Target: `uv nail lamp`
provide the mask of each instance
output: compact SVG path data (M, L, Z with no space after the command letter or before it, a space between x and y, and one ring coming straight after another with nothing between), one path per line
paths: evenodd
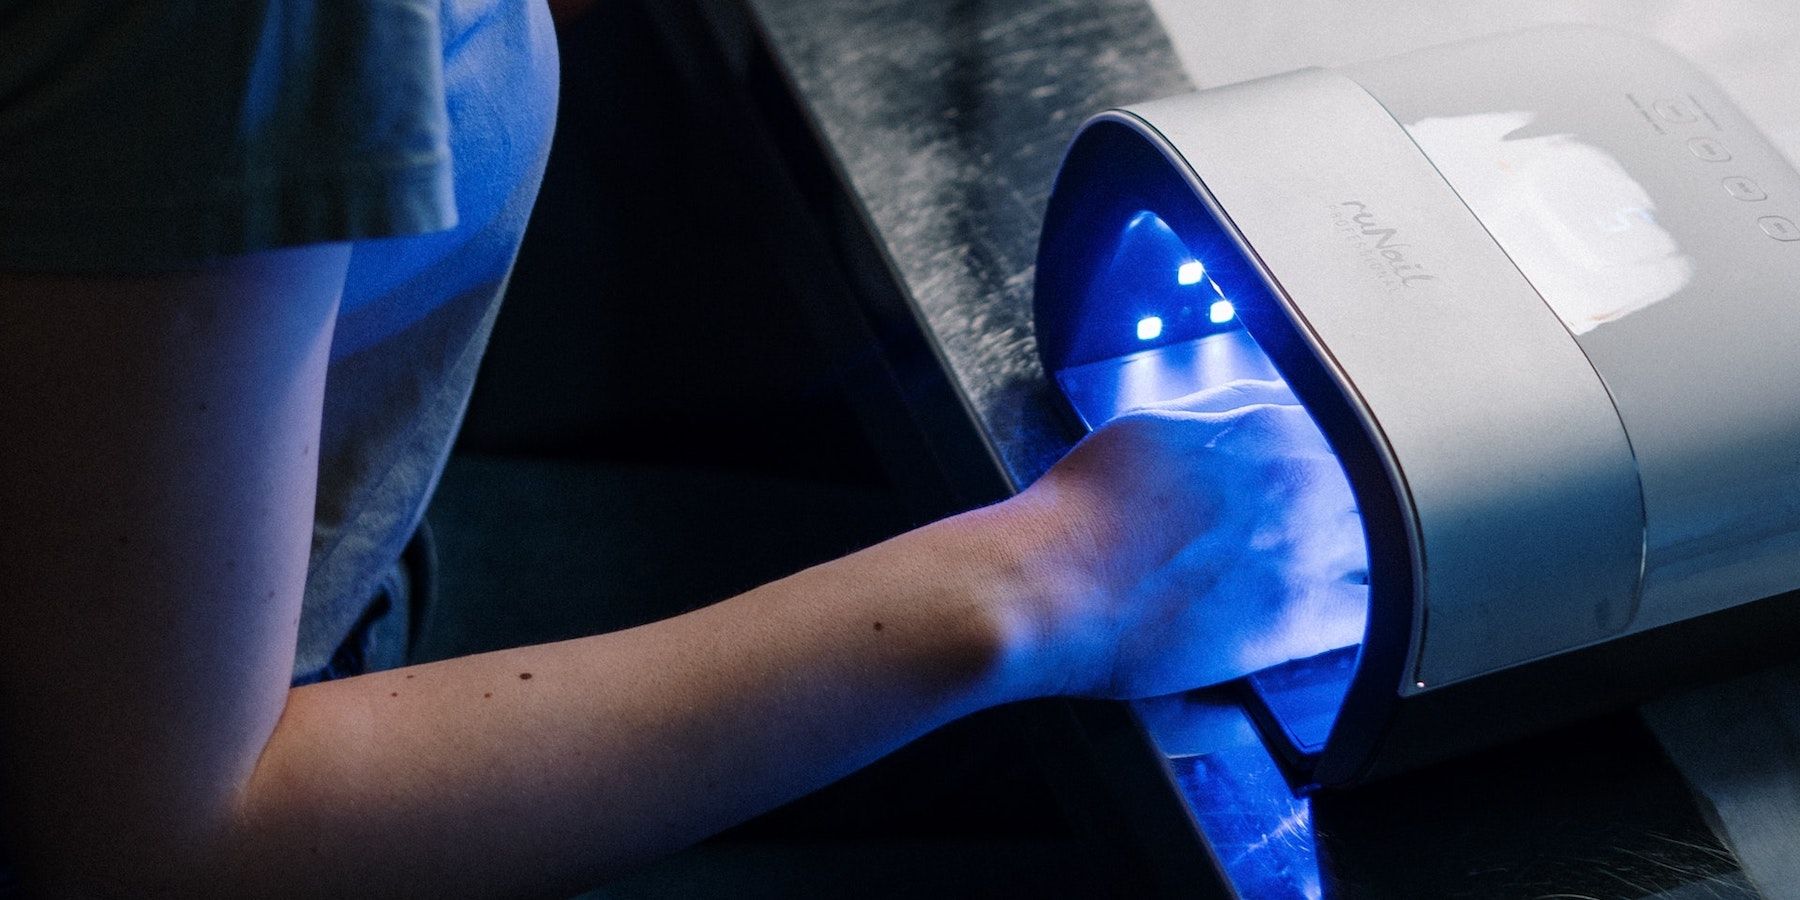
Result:
M1571 25L1458 43L1337 71L1311 69L1105 112L1085 123L1068 151L1049 201L1038 257L1035 311L1040 357L1076 421L1091 429L1126 410L1241 378L1284 379L1340 459L1363 522L1368 558L1367 612L1360 645L1319 647L1247 678L1253 718L1301 784L1345 786L1465 752L1800 646L1800 516L1800 175L1698 70L1660 45L1609 31Z

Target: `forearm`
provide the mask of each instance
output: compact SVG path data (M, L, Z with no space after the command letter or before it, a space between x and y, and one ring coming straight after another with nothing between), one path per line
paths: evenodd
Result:
M1010 699L1053 693L1133 697L1184 690L1271 663L1235 652L1236 632L1294 589L1310 590L1257 535L1292 535L1310 523L1277 511L1308 508L1306 465L1343 479L1303 410L1260 400L1241 415L1206 411L1214 401L1252 402L1251 390L1125 416L1092 435L1020 497L913 533L687 616L621 633L287 690L305 582L326 364L349 247L340 245L256 254L165 277L0 280L0 511L0 606L0 805L27 882L41 895L508 895L578 889L817 787L955 716Z
M331 893L517 894L532 888L578 889L819 787L952 718L1030 693L1042 666L1010 594L1032 590L1033 573L1023 567L1000 510L940 523L685 616L610 635L476 656L296 689L244 796L242 826L232 830L239 888L265 893L283 887Z

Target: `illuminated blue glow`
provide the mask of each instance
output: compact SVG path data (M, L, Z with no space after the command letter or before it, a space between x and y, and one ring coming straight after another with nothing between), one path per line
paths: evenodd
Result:
M1098 269L1082 280L1085 306L1070 356L1084 361L1059 366L1052 374L1076 417L1091 430L1122 414L1237 381L1283 381L1283 375L1243 326L1237 302L1264 309L1276 305L1250 262L1205 226L1209 220L1192 214L1167 220L1147 209L1130 214L1119 231L1094 235L1113 243L1092 256ZM1358 580L1350 569L1366 569L1361 528L1347 480L1317 487L1342 493L1320 502L1271 498L1272 503L1301 503L1285 515L1315 517L1305 524L1306 546L1291 553L1261 553L1257 557L1294 583L1308 585L1302 595L1272 611L1279 627L1263 614L1220 623L1219 639L1249 672L1247 698L1265 738L1305 757L1320 753L1327 742L1356 670L1369 603L1366 573ZM1281 895L1318 897L1316 883ZM1184 236L1171 227L1177 220L1194 231ZM1266 843L1272 833L1263 829L1249 838ZM1342 508L1344 516L1327 516L1318 510ZM1287 793L1278 777L1272 790Z

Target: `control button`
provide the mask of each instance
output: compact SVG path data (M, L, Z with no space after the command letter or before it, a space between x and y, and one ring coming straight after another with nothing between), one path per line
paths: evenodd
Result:
M1724 178L1722 184L1726 192L1735 199L1748 202L1766 200L1768 195L1752 180L1746 177L1738 176Z
M1729 161L1732 157L1729 151L1717 141L1706 137L1696 137L1688 140L1688 148L1695 157L1710 162L1720 162Z
M1770 216L1759 219L1759 224L1764 233L1777 240L1784 241L1800 241L1800 228L1790 219L1779 216Z
M1651 105L1656 114L1666 121L1681 124L1691 123L1697 121L1699 117L1690 104L1682 100L1676 99L1665 99L1656 101Z

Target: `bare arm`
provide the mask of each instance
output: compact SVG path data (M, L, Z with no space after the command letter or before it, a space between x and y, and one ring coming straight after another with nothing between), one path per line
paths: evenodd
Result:
M1248 663L1197 650L1212 639L1191 590L1170 591L1170 562L1196 533L1216 535L1211 565L1222 571L1237 558L1226 526L1251 515L1194 486L1201 471L1265 480L1269 442L1281 417L1175 413L1141 417L1092 439L1022 498L936 524L686 616L610 635L494 653L287 690L310 530L324 364L346 253L338 246L242 258L195 274L127 279L0 278L0 680L5 812L37 883L49 894L511 894L576 890L808 791L957 716L1007 700L1050 693L1146 694L1215 680ZM1295 485L1306 464L1289 462L1272 481Z
M1029 661L1006 656L1015 644L994 593L1017 581L999 548L982 549L979 524L956 521L915 533L685 616L614 634L480 655L295 690L252 785L247 821L256 851L277 870L312 867L315 852L331 860L335 893L350 887L514 894L527 885L577 890L818 787L952 718L1024 693Z

